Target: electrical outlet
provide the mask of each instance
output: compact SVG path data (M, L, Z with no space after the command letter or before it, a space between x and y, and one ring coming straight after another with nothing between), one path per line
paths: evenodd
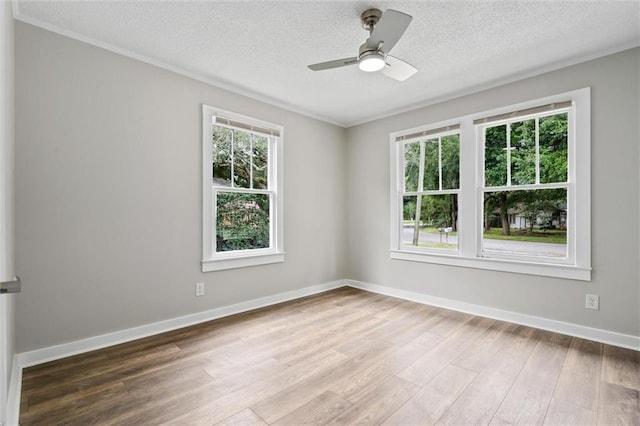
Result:
M202 282L197 282L195 288L195 296L204 296L205 294L205 284Z
M586 299L585 308L595 310L599 310L599 295L590 294L586 294Z

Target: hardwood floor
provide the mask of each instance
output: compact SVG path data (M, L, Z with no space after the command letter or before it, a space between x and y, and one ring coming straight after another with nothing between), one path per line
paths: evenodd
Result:
M473 424L509 425L562 424L640 424L640 352L392 298L349 288L337 290L25 369L22 382L21 424L190 425L226 425L381 424L388 425Z

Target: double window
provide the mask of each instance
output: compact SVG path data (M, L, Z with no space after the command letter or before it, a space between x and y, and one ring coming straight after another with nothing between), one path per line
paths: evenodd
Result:
M278 169L282 148L282 127L208 106L203 107L203 271L210 271L283 261L282 232L282 201L281 174Z
M393 258L585 280L590 280L590 101L589 88L459 118L423 127L391 134L391 254Z

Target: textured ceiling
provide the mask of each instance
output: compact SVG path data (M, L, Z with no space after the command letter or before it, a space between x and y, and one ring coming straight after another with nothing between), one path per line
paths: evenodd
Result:
M18 19L181 72L242 94L347 127L355 124L549 70L640 45L640 1L383 1L205 1L195 2L173 1L40 1L14 1L14 15ZM307 64L357 55L357 49L369 35L360 27L359 14L369 7L399 10L415 17L392 54L412 64L420 71L406 82L398 82L377 73L363 73L355 66L318 72L309 71Z

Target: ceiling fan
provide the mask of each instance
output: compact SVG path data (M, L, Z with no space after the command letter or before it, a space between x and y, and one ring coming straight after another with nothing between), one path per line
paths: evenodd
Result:
M362 71L371 72L379 71L385 75L399 81L404 81L416 73L417 69L406 62L388 54L404 33L412 20L412 16L395 10L389 9L383 13L377 9L367 9L361 15L362 27L370 33L369 38L360 46L358 56L319 63L308 66L313 72L357 64Z

